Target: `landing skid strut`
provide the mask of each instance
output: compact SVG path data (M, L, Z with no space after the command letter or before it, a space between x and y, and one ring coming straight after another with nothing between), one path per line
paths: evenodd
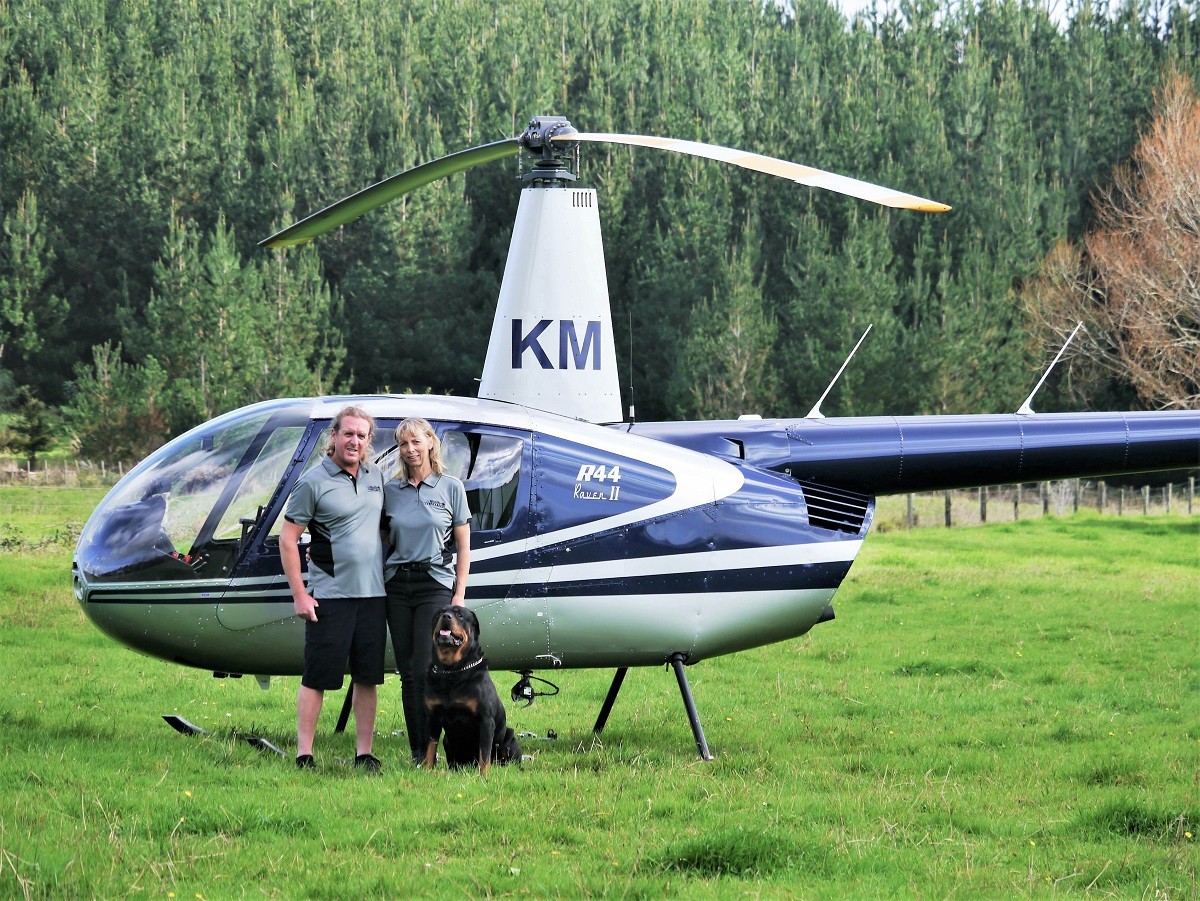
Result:
M163 715L163 719L174 729L184 735L211 735L209 731L192 723L177 715ZM240 735L235 732L235 737L239 738L258 750L269 752L282 756L286 756L284 751L266 739L259 736L249 735Z
M712 760L713 756L709 749L684 669L684 654L677 652L670 656L669 661L675 672L685 707L701 759ZM598 734L603 730L627 672L628 667L621 667L616 672L593 729L594 733Z
M353 704L353 698L354 686L352 681L347 690L341 711L335 727L335 733L343 733L346 727Z

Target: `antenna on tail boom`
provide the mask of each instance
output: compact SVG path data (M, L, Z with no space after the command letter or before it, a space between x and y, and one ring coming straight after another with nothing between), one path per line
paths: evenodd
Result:
M832 389L838 379L846 368L857 351L873 327L873 324L869 324L867 328L814 406L805 417L807 419L825 419L824 415L820 411L820 407L828 394Z
M1032 400L1050 373L1061 358L1069 345L1083 325L1080 321L1064 343L1051 363L1037 383L1034 388L1017 411L1018 415L1034 415L1035 411L1031 407Z
M635 395L634 388L634 357L633 334L632 311L628 311L629 327L629 368L630 372L629 391L629 400L628 417L630 424L636 421Z

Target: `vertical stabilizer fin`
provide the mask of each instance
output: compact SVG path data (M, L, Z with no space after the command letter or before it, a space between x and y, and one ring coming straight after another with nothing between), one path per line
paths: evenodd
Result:
M621 421L620 393L596 192L585 188L533 185L522 190L479 390L479 397L510 402L601 424Z

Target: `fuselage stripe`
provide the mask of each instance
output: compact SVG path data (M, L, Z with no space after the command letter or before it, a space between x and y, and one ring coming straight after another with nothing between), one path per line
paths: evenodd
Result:
M468 591L468 602L484 602L506 599L567 596L616 597L644 594L676 595L693 593L833 589L838 586L850 567L850 560L701 571L651 572L637 575L613 576L587 566L590 578L556 569L533 581L515 579L517 572L510 572L507 581L493 580L489 583L473 582ZM191 591L166 592L150 587L93 590L88 597L88 603L177 605L196 604L291 603L292 598L282 578L275 587L257 586L250 590L231 589L223 594Z

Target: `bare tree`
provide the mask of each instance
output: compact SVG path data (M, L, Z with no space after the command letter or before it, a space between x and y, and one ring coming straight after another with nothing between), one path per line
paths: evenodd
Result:
M1071 380L1075 389L1090 387L1107 375L1130 383L1144 402L1153 407L1195 407L1200 401L1200 99L1189 77L1170 71L1156 94L1153 120L1141 136L1129 163L1116 168L1111 183L1096 193L1097 223L1079 247L1064 241L1053 249L1022 294L1035 329L1064 337L1082 320L1088 337L1072 346Z

